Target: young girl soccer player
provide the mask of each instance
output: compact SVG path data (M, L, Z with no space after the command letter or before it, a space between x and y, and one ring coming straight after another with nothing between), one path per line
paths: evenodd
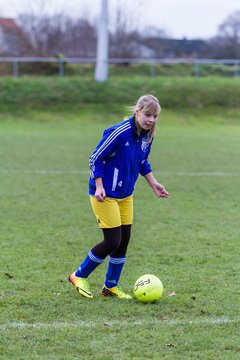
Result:
M127 120L121 122L105 130L102 138L90 158L90 171L89 192L91 205L103 234L103 241L95 244L77 270L69 276L69 280L76 288L79 294L87 298L93 298L88 281L88 277L98 265L103 264L104 260L108 255L108 267L104 284L101 291L101 296L114 296L123 299L128 299L132 297L121 290L118 284L126 258L126 253L130 238L133 219L133 193L135 184L139 174L144 177L157 197L168 197L169 193L165 189L153 176L148 158L153 140L157 120L161 109L157 98L152 95L141 96L133 109L133 115Z

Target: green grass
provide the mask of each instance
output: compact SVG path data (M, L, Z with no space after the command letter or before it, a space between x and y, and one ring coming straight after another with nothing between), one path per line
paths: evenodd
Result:
M135 103L136 99L145 93L152 93L158 97L163 108L174 109L180 109L184 108L201 110L210 108L216 106L226 109L231 108L240 108L240 79L215 77L210 77L195 79L192 77L158 77L151 79L141 76L110 77L106 83L97 83L92 76L84 77L66 77L62 78L52 77L25 77L17 79L7 78L0 78L0 111L9 111L23 109L26 113L26 109L37 109L44 110L48 107L54 107L62 110L68 107L68 110L76 109L81 110L83 106L88 105L103 104L107 107L117 104L121 106L130 105Z
M94 300L81 299L67 280L67 276L77 267L92 245L102 238L90 208L87 192L88 176L88 159L104 128L122 119L123 109L118 114L115 108L111 112L95 106L92 110L85 107L82 112L32 112L12 114L7 112L1 114L0 133L0 178L1 296L1 338L0 353L4 359L172 359L238 359L240 351L239 340L240 321L239 242L239 207L240 201L239 184L240 128L238 120L239 113L232 110L217 112L163 111L150 160L156 176L172 194L169 199L157 199L142 178L138 181L135 192L135 218L128 256L121 281L124 290L131 293L135 280L144 273L152 273L160 277L164 286L164 293L161 300L154 304L142 304L135 299L128 301L101 298L99 294L106 270L106 263L97 269L90 277ZM177 296L168 296L174 292Z

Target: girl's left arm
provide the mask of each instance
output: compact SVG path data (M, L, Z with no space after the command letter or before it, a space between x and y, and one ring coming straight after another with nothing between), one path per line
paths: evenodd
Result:
M154 192L157 197L161 197L166 198L170 195L168 191L165 189L164 185L160 184L156 179L152 173L153 172L150 172L145 175L144 176L144 177Z

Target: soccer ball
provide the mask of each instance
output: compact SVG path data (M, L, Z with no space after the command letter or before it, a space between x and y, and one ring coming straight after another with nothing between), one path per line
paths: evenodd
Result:
M153 302L158 300L162 297L163 289L163 285L160 279L154 275L149 274L145 274L138 278L134 285L134 294L137 299L142 302L148 303L149 302Z

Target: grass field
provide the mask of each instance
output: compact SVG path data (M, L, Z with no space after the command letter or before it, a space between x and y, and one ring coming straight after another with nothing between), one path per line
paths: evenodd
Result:
M6 77L0 77L0 112L14 111L34 109L46 110L46 107L54 108L59 111L65 111L66 105L71 109L77 109L81 112L83 105L92 106L112 107L113 103L121 107L134 104L137 98L144 94L151 93L158 97L163 108L167 110L178 109L198 110L209 109L215 106L223 108L226 112L227 109L240 109L240 78L209 77L196 79L188 76L163 77L159 76L151 79L143 76L130 75L125 77L115 76L111 76L106 83L99 83L95 82L93 76L80 77L65 77L61 78L53 77L21 77L17 79Z
M135 299L126 302L116 299L101 298L99 294L106 270L106 262L89 277L94 300L81 299L67 280L68 275L77 268L91 246L102 238L90 208L87 192L88 176L88 159L104 128L122 118L115 113L103 114L85 109L84 114L45 111L14 115L9 114L1 115L0 132L0 176L1 296L1 342L0 353L3 359L148 359L239 359L240 353L240 286L239 275L240 269L239 252L240 195L239 188L240 128L237 113L192 114L186 113L163 112L151 156L151 162L155 175L166 187L171 194L169 199L157 199L142 178L138 181L135 192L135 218L131 242L121 284L124 289L131 294L135 280L142 274L151 273L160 277L164 286L163 298L155 304L142 304Z

